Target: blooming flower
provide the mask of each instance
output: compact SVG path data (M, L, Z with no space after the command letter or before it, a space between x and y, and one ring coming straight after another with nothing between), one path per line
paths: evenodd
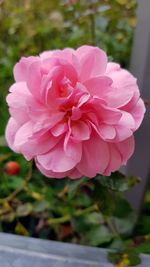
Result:
M36 165L44 175L49 177L62 178L66 176L76 179L82 176L93 177L97 174L109 175L126 163L132 154L134 149L134 139L133 134L141 124L145 110L144 104L139 94L139 90L135 78L127 71L123 69L116 63L108 63L106 53L97 47L87 46L86 45L74 50L69 48L62 50L57 50L44 52L39 56L24 57L14 66L14 74L15 82L10 88L10 92L7 97L7 101L11 117L6 128L6 139L11 149L18 153L22 153L27 160L35 159Z

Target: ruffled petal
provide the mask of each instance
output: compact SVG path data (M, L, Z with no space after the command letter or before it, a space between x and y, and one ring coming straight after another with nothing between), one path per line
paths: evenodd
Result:
M28 88L31 93L39 102L43 102L43 98L42 100L40 92L41 90L41 82L42 78L41 69L41 64L40 60L35 62L34 62L29 66L27 76L27 80L26 78Z
M15 136L14 145L20 152L20 153L24 154L25 158L28 160L32 159L34 156L42 154L47 152L51 149L59 142L60 138L56 138L52 136L50 132L46 132L45 134L37 136L38 135L34 136L33 128L33 124L30 122L28 122L19 128Z
M61 141L52 149L49 152L42 155L38 155L37 158L38 161L40 165L44 168L48 170L50 170L54 172L65 172L70 170L74 168L76 165L78 161L79 160L75 160L73 157L67 156L67 155L64 151L64 146L63 141Z
M77 121L77 122L72 124L71 129L73 138L77 140L88 140L90 137L91 131L90 126L86 123L82 121Z
M87 80L89 80L89 78L104 74L107 64L107 57L104 51L98 48L99 47L94 47L85 45L77 49L75 53L76 57L77 57L80 64L80 70L79 81L83 82Z
M18 153L19 151L19 150L16 146L15 148L14 142L16 133L18 130L20 126L19 125L14 118L11 117L8 122L6 128L5 133L5 137L9 147L14 151Z
M13 72L14 72L14 77L16 82L25 81L27 80L28 68L29 70L30 65L34 62L38 61L39 57L29 56L31 57L22 57L19 62L15 64Z
M142 122L144 117L144 115L146 111L146 109L144 103L142 99L139 99L136 105L132 107L134 108L131 110L131 113L133 117L135 122L135 126L134 131L138 129Z
M90 94L90 95L95 96L97 96L105 100L105 97L110 91L111 90L110 87L112 83L112 81L109 77L105 76L98 76L100 77L95 77L85 81L84 84Z
M31 95L27 87L25 82L16 82L18 83L14 83L10 88L10 92L7 97L6 100L9 106L9 111L11 115L20 125L24 124L28 119L29 121L29 116L27 110L27 100Z
M83 142L82 158L79 164L77 164L77 168L82 175L84 175L88 177L95 177L97 173L101 173L102 174L105 170L109 163L110 157L109 153L109 149L107 143L102 140L96 133L93 133L91 136L90 140L86 141Z
M111 172L113 172L117 170L121 167L122 163L122 157L120 153L115 144L111 144L110 142L109 146L110 160L108 165L106 169L103 174L104 175L110 176L111 174Z
M46 177L52 178L59 179L67 177L67 176L70 177L70 174L74 171L70 170L72 171L62 172L54 172L51 170L46 169L38 162L37 158L35 158L35 162L37 167L43 175L48 176Z
M125 165L130 157L131 157L134 151L135 144L134 140L134 136L132 136L128 138L121 142L117 143L116 142L116 147L120 153L122 158L122 165Z
M106 99L109 105L109 106L113 107L120 108L126 105L130 102L133 97L135 92L138 91L139 91L137 84L137 82L134 76L126 70L121 68L120 67L118 64L114 63L108 63L107 66L106 75L108 75L112 80L113 81L111 90L110 91L106 96Z

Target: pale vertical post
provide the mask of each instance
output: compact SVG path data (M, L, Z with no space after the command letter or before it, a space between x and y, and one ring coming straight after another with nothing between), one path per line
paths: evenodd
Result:
M133 74L138 78L138 84L140 88L142 97L144 99L150 99L150 0L138 0L137 21L137 26L135 31L132 54L131 59L131 64L130 69ZM145 118L141 127L135 135L136 146L134 154L128 164L126 169L127 173L140 176L142 180L141 183L127 193L127 197L130 202L135 209L140 210L143 201L143 197L149 180L150 174L150 105L148 105L146 113Z

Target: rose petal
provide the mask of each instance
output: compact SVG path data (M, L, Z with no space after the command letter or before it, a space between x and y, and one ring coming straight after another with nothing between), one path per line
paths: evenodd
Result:
M77 140L88 140L90 138L91 130L88 124L82 121L77 121L77 122L72 124L71 129L73 138L75 138Z
M37 57L31 56L29 57L22 57L19 62L15 64L13 72L14 72L14 77L16 82L25 81L27 80L28 68L29 70L30 65L34 62L38 61L39 58Z
M78 60L80 63L80 74L79 79L82 83L83 82L87 80L91 77L97 76L103 74L104 74L107 64L107 57L104 51L98 48L99 47L94 47L85 45L77 49L75 55L77 56Z
M107 143L102 140L96 133L93 133L89 141L84 141L83 145L82 156L81 161L78 163L77 168L82 174L88 177L92 177L96 176L97 173L103 173L108 165L110 159L109 158L109 149Z
M112 81L109 77L105 76L99 76L101 77L92 78L88 80L85 81L84 84L85 85L87 89L90 94L90 95L95 96L97 96L101 98L105 99L105 97L110 90L110 87L112 83Z
M63 142L64 141L61 141L52 149L47 153L42 155L38 155L37 158L38 161L40 165L44 168L48 170L52 170L54 172L65 172L70 170L73 168L74 168L78 161L66 155L66 153L64 153Z

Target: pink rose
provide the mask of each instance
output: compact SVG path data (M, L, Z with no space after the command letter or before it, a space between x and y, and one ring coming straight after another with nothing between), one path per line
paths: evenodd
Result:
M121 69L119 65L115 63L108 63L106 53L97 47L87 46L86 45L75 50L68 48L63 50L47 51L36 57L24 57L15 65L14 70L15 83L10 88L10 92L7 97L7 101L11 115L6 130L6 139L11 149L18 153L22 153L27 160L35 159L36 164L42 173L48 177L61 178L67 176L74 179L82 176L93 177L97 174L109 175L114 171L119 169L121 165L124 165L131 156L134 149L134 139L133 134L140 125L143 119L145 108L144 104L139 94L139 90L135 79L128 71Z

